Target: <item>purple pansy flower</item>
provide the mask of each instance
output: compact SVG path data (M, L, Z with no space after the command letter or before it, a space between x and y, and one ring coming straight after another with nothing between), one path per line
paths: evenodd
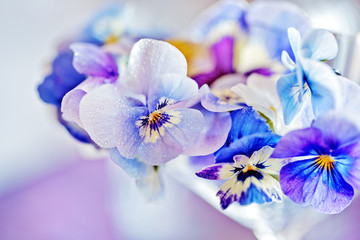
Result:
M325 213L338 213L345 209L351 202L354 195L354 187L360 189L360 180L359 176L360 172L360 132L358 127L351 121L340 114L335 112L324 115L316 121L308 128L293 131L282 137L275 150L272 157L281 158L289 158L287 164L280 170L280 181L281 187L285 195L295 202L302 205L311 205L316 209Z
M179 50L167 43L148 39L143 39L136 43L131 51L127 67L120 76L119 80L114 84L105 84L98 87L84 96L80 103L79 110L80 121L93 140L101 147L108 148L116 148L122 156L128 159L137 159L151 165L158 165L166 162L185 152L198 138L204 126L204 116L200 111L184 107L184 102L198 96L198 88L196 82L186 76L187 70L186 60Z
M220 198L221 206L224 210L233 202L237 201L242 205L247 205L253 203L263 204L263 203L282 200L282 194L279 182L272 175L278 175L281 165L281 161L269 158L273 151L273 148L266 146L261 149L253 153L250 158L244 155L235 155L233 158L234 163L220 163L207 167L196 173L197 176L212 180L221 180L231 178L223 184L217 194Z

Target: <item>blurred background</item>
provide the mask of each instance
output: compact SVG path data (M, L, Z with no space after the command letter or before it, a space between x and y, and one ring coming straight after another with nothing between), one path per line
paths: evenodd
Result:
M51 61L56 54L56 47L61 41L74 35L91 17L97 10L110 2L105 0L0 0L0 80L4 91L0 96L0 224L0 240L34 239L39 240L85 240L141 239L256 239L250 231L218 212L194 194L168 176L164 176L166 184L166 195L164 201L154 204L148 204L143 201L136 190L134 182L104 155L98 154L84 154L84 147L74 140L56 120L54 109L40 100L36 90L37 86L48 72ZM200 11L215 1L211 0L136 0L130 1L137 9L140 22L152 22L159 27L173 31L182 31ZM319 26L329 24L324 18L338 14L338 19L351 24L346 29L341 27L332 30L337 33L344 50L344 58L356 65L358 61L353 59L357 54L357 37L359 19L357 2L344 0L340 1L342 8L336 6L336 1L317 1L316 7L310 5L316 1L297 1L301 5L311 14L320 16L319 9L329 8L328 12L323 13ZM308 234L306 239L357 239L357 224L360 220L360 201L357 197L348 209L338 215L329 217L317 225ZM359 79L357 66L349 69L344 68L355 80ZM331 21L329 26L336 27Z

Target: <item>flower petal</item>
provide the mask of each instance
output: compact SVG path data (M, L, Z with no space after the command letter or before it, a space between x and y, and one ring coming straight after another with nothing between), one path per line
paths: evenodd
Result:
M270 176L266 174L264 175L259 172L257 172L256 176L250 175L244 179L240 178L239 175L237 177L235 176L226 182L221 186L217 196L220 196L221 206L225 210L232 202L237 201L242 205L247 205L253 203L263 204L263 203L282 200L281 193L280 185L275 179Z
M128 154L134 150L133 144L140 139L133 139L136 133L138 134L138 128L133 126L139 115L143 115L147 114L147 109L140 100L132 98L121 97L121 92L124 89L120 89L112 84L105 84L95 89L84 96L80 104L79 111L80 119L84 128L95 142L101 147L110 148L117 146L121 154L126 158L131 159L136 156L133 154ZM131 149L126 152L121 150L122 147Z
M202 155L202 156L210 154L216 151L224 144L226 140L231 127L231 119L230 114L226 112L222 113L215 113L207 111L204 109L200 109L200 110L204 116L205 124L200 134L195 143L191 145L185 150L183 154L190 156L198 156Z
M302 46L302 42L301 38L300 33L298 30L293 27L289 27L287 31L289 40L291 47L296 59L297 59L298 54Z
M319 155L319 152L327 152L328 146L324 143L322 138L322 134L320 130L315 128L304 128L306 129L295 130L287 134L281 138L274 151L271 157L276 158L285 158L303 156L315 155Z
M224 74L235 72L233 64L234 43L235 39L231 36L226 36L212 46L211 49L215 58L216 66L219 71Z
M88 78L72 90L70 91L63 97L61 107L61 111L65 120L70 121L76 122L79 126L82 126L79 115L79 106L82 99L85 95L88 92L103 84L104 84L108 81L102 77L88 77Z
M242 109L235 111L231 113L232 125L229 135L228 140L226 140L230 143L244 136L248 136L257 133L264 132L270 132L270 130L267 124L266 123L252 107L247 107Z
M292 73L285 75L280 78L277 83L277 89L281 102L283 110L285 124L287 125L291 123L295 117L300 111L306 102L308 95L304 92L302 84L298 80L296 73Z
M307 80L311 93L311 100L315 118L326 112L336 107L339 96L339 90L338 79L333 71L327 64L309 59L300 58L301 64L305 73Z
M285 195L286 195L297 204L307 205L311 204L314 208L322 212L331 214L340 212L348 206L352 200L354 193L353 189L343 178L336 168L329 171L318 167L315 163L315 159L308 160L293 162L288 164L283 167L280 173L280 181L281 187Z
M197 176L203 178L212 180L216 180L227 179L231 177L235 174L235 167L231 164L224 163L222 164L217 164L204 168L200 171L196 173Z
M153 170L153 166L151 166L147 164L136 159L128 159L122 156L117 149L118 148L113 148L108 152L110 152L110 156L112 160L124 170L130 177L135 178L140 178L149 177L151 173Z
M100 76L111 79L115 80L118 76L118 69L116 63L114 59L111 55L95 45L87 43L73 43L70 47L74 52L73 67L80 73L90 76Z
M260 150L262 147L266 146L275 147L279 140L280 136L276 134L270 132L268 133L260 133L249 135L250 136L245 136L227 146L224 145L221 149L216 152L215 151L216 163L227 162L232 162L235 155L245 155L249 157L256 151Z
M150 87L148 95L148 100L147 100L149 107L150 112L156 110L157 106L161 99L167 99L172 101L171 105L175 104L181 101L188 100L196 96L199 92L198 87L196 82L190 78L186 77L185 75L181 75L168 73L159 76L159 77Z
M216 196L220 196L220 204L222 209L226 209L229 205L238 199L239 199L243 185L242 182L237 181L236 175L225 182L220 188L216 195Z
M68 121L64 120L60 111L58 110L57 114L57 118L58 120L66 129L74 138L84 143L90 143L95 145L95 147L97 147L88 134L84 129L77 124L72 121Z
M74 89L67 93L64 97L62 101L61 107L61 111L63 115L63 118L67 121L72 121L76 123L80 126L82 126L79 115L79 106L80 102L82 99L86 94L86 92L80 89Z
M203 98L201 101L202 106L206 109L213 112L225 112L237 110L242 108L247 105L243 104L235 104L227 103L223 101L212 93L210 92L208 92Z
M250 159L250 163L261 170L263 172L273 175L278 175L280 170L282 166L282 164L281 160L273 158L270 158L274 150L275 149L269 146L264 146L264 147L259 150L260 151L255 151L252 155Z
M324 115L320 117L320 118L313 122L312 127L319 129L322 133L322 137L329 148L334 150L356 143L360 141L360 132L358 127L351 121L345 116L341 116L336 112L329 113Z
M138 155L139 159L149 164L153 165L157 165L162 164L174 158L183 153L186 148L190 146L195 142L198 137L204 126L204 118L200 111L193 109L175 109L179 117L180 121L172 125L164 126L164 133L155 143L149 142L150 143L142 142L139 148Z
M44 102L52 104L60 107L63 96L83 81L86 77L75 70L72 64L73 58L73 52L69 50L62 52L53 60L52 66L52 73L46 77L42 83L38 86L38 90L40 97Z
M122 75L124 80L127 81L133 92L146 95L147 96L150 88L160 76L167 73L176 74L182 76L186 76L187 72L187 63L185 58L179 50L170 44L162 41L147 39L142 39L133 45L129 58L127 70Z
M336 57L338 51L338 47L337 42L333 34L323 29L315 29L306 37L305 37L302 48L302 53L303 53L305 57L320 61L332 59Z
M282 193L279 182L275 179L267 174L263 174L263 178L262 179L258 179L254 177L252 177L244 182L244 186L246 181L251 181L249 188L241 194L239 201L240 205L247 205L251 203L255 203L262 204L268 202L277 201L281 201L282 199Z
M290 58L289 54L285 51L282 51L281 57L281 61L285 67L291 71L293 71L295 67L295 65L294 61Z
M256 74L252 74L247 80L247 84L238 84L230 89L243 98L245 103L249 106L251 106L256 110L260 112L268 118L274 125L275 131L277 122L282 122L283 120L279 118L278 114L280 114L279 110L281 105L280 100L277 93L276 86L276 82L272 78L266 77Z

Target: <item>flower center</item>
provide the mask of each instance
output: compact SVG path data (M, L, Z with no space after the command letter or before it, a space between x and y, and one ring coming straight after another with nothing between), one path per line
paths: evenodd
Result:
M139 134L143 139L145 143L154 143L163 136L164 136L166 128L169 128L179 123L181 118L180 113L174 110L170 110L165 112L161 109L152 112L147 116L143 116L136 122L136 126L139 127Z
M224 89L212 89L212 91L215 96L219 98L220 102L220 103L227 104L225 103L232 104L237 104L241 102L244 102L243 98L238 95L232 91L228 88Z
M321 167L324 168L329 169L329 170L333 168L333 162L335 162L335 160L331 157L333 156L327 155L320 155L316 160L316 164Z

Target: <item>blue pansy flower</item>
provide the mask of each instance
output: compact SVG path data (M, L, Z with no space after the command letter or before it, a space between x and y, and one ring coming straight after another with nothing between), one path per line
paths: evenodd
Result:
M331 68L326 64L321 61L333 58L337 52L337 45L333 35L324 30L315 30L308 35L304 42L302 42L298 31L291 27L288 31L289 38L296 60L295 64L286 52L283 52L282 58L284 65L288 67L291 71L290 73L285 75L280 78L277 84L277 90L280 98L284 113L284 119L286 124L290 124L299 113L307 107L311 108L315 118L328 111L335 108L338 100L338 78Z
M281 161L269 158L280 137L270 131L264 120L250 106L231 113L232 123L232 127L229 133L227 141L221 149L215 153L216 164L205 168L195 174L200 177L212 180L221 180L229 178L221 187L217 194L220 198L220 204L223 209L227 208L231 203L236 201L243 205L247 205L254 202L260 204L267 202L278 201L282 200L279 182L273 176L278 175L281 165Z
M45 102L56 106L57 110L57 117L59 121L67 130L73 137L82 142L87 143L92 143L92 141L86 132L83 130L76 124L66 121L63 117L60 111L61 102L65 94L85 80L86 76L79 73L75 70L72 64L73 58L73 52L69 50L61 51L54 60L52 64L52 73L45 77L44 81L38 86L38 92L41 99Z
M360 132L358 127L351 121L338 113L329 113L314 121L312 125L308 128L293 131L282 137L275 150L272 157L281 158L287 158L287 164L280 170L280 181L281 187L285 195L295 202L302 205L311 205L316 209L325 213L338 213L345 209L351 202L354 195L354 187L360 189L360 143Z
M282 163L277 159L271 159L270 156L273 152L273 148L266 146L257 151L255 151L250 158L244 155L237 155L233 156L233 163L220 163L207 167L196 173L197 176L212 180L221 180L230 178L220 188L216 195L220 197L220 203L222 208L225 209L233 202L237 201L242 205L247 205L253 203L263 204L263 203L282 200L282 194L279 182L272 176L278 175Z

